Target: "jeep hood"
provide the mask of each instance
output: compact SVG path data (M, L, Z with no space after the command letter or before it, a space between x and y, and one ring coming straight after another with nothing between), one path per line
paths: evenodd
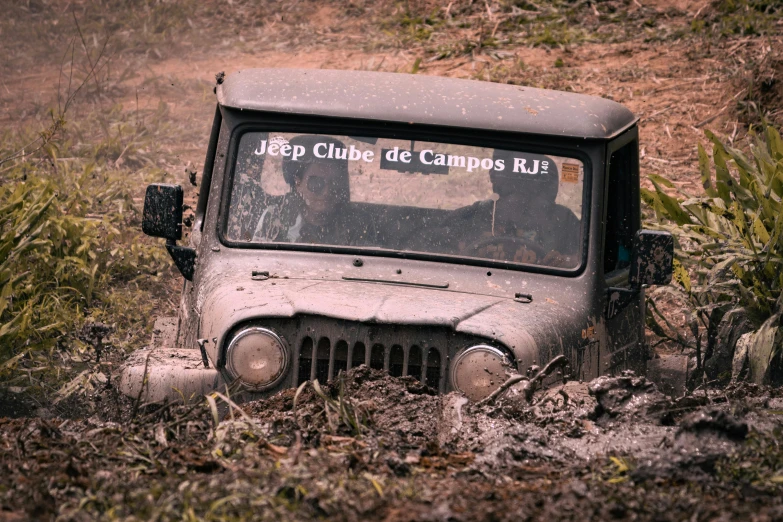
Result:
M283 279L273 278L258 280L233 275L224 277L203 287L196 299L196 312L201 316L199 337L208 339L207 352L214 363L228 332L237 324L250 320L268 318L286 318L301 315L314 315L365 323L445 326L457 332L484 337L501 343L513 351L520 367L526 367L538 360L542 345L548 345L562 333L568 318L575 316L573 311L551 299L541 298L530 303L522 303L510 298L382 283L335 280Z

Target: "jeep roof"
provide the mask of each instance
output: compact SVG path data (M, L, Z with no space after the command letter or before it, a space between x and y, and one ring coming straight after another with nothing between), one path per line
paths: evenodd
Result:
M505 84L420 75L361 71L294 69L246 69L231 75L219 84L216 90L218 101L224 107L246 110L432 125L591 139L611 139L633 125L638 119L627 108L613 101L593 96Z

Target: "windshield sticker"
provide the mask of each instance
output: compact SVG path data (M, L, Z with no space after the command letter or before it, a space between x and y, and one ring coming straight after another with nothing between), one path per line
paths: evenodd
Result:
M521 175L529 175L531 180L536 180L545 181L549 179L557 179L558 174L558 170L556 165L552 158L543 155L508 151L496 149L493 154L494 162L494 166L493 170L496 176L509 177L515 178Z
M579 176L580 166L575 164L567 163L562 164L562 181L569 183L579 183Z
M404 172L430 174L448 174L451 169L463 169L470 173L481 170L508 173L536 175L557 175L557 167L550 157L533 154L513 153L502 151L492 157L479 157L444 153L433 149L413 150L414 142L410 151L397 146L390 149L381 149L380 169ZM308 151L304 145L291 145L288 140L280 136L275 136L268 140L264 138L253 152L257 156L268 155L288 158L292 161L307 161L308 158L345 160L350 162L357 161L373 163L375 156L375 150L365 150L352 144L346 147L342 147L326 140L315 142ZM564 181L575 182L571 178L565 179L564 171ZM576 168L578 180L578 166L567 165Z
M578 266L583 255L582 225L585 172L583 163L575 158L528 151L517 151L470 145L402 139L268 132L247 132L241 136L235 161L226 230L227 239L254 244L268 243L368 248L394 252L412 252L573 269Z

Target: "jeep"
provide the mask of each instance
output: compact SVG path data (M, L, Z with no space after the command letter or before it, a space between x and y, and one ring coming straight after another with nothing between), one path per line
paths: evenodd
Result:
M157 320L152 345L131 355L121 374L122 392L149 401L187 399L232 385L242 399L261 397L314 380L324 383L361 364L399 376L410 376L442 394L457 391L475 401L487 397L514 372L525 373L561 354L568 359L567 375L581 381L630 369L643 374L651 354L644 337L645 286L667 284L672 276L673 239L670 234L641 229L638 118L622 105L599 97L512 85L410 74L321 70L255 69L218 77L217 104L189 240L183 246L183 189L167 183L147 187L143 215L143 232L166 240L166 246L184 279L178 316Z

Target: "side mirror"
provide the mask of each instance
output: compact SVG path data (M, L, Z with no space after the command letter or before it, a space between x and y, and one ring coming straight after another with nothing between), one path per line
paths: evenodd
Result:
M635 235L631 258L629 282L632 287L638 288L644 285L665 285L671 282L673 272L674 238L669 232L646 230L640 230Z
M182 238L183 190L180 185L164 184L152 184L147 187L144 204L142 223L142 231L149 236L165 238L172 243Z
M182 239L183 191L180 185L164 184L151 184L146 190L142 222L142 229L145 234L166 239L166 248L183 276L188 280L192 281L195 269L196 253L194 249L176 245L176 241Z

